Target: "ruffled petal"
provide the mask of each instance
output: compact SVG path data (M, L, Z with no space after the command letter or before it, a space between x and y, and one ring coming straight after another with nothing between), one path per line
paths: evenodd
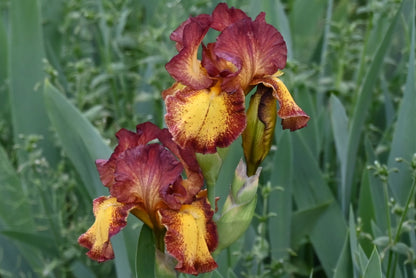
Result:
M262 78L256 79L252 81L253 85L261 83L265 86L269 87L273 89L273 96L278 100L280 108L278 111L278 115L282 120L281 124L282 124L283 129L289 129L292 131L305 127L310 118L296 103L287 88L281 80L275 76L269 76Z
M96 166L100 176L100 178L104 186L111 188L111 187L115 182L114 178L115 166L116 162L119 158L122 153L126 150L133 147L146 144L150 141L158 137L159 133L161 132L160 128L153 124L149 122L145 122L145 123L138 125L136 133L128 130L124 129L119 130L116 134L118 140L118 144L115 149L111 156L109 160L100 159L96 160Z
M131 204L124 204L119 202L113 197L107 197L103 196L93 200L93 210L95 218L94 224L89 228L87 232L83 234L78 238L78 242L80 245L89 249L87 255L92 259L101 262L112 259L114 258L114 254L110 240L111 237L119 232L127 223L126 221L129 211L135 206Z
M209 26L211 23L211 16L206 14L202 14L195 17L191 17L189 18L180 25L176 30L171 33L170 38L171 40L176 42L176 47L178 51L178 52L182 50L186 42L184 42L184 31L187 26L192 22L198 22L202 26Z
M179 211L164 209L160 211L162 222L167 230L165 237L165 243L167 251L179 262L174 268L181 272L196 275L200 273L212 271L217 267L217 265L210 253L215 250L218 242L218 238L215 224L212 220L213 212L210 206L205 199L200 199L189 205L183 205Z
M116 162L115 177L115 184L111 187L110 192L112 196L116 197L118 201L125 203L134 203L137 209L141 210L147 213L152 223L146 223L144 219L140 219L152 228L159 223L156 218L156 212L158 209L168 207L162 196L168 192L172 194L170 186L174 184L182 172L183 167L173 154L159 144L148 144L150 145L139 146L126 150Z
M270 75L285 67L287 55L287 50L285 42L282 36L273 26L266 23L265 19L265 14L261 12L254 22L249 17L238 21L224 29L222 33L218 36L214 51L217 56L234 64L238 69L238 76L232 75L228 77L224 77L222 88L226 91L231 92L241 88L246 88L250 83L253 78Z
M202 153L212 153L216 152L216 147L226 147L239 136L246 126L244 106L244 94L241 90L231 94L222 92L219 82L217 85L208 89L200 90L193 90L188 88L178 91L173 95L169 95L165 100L167 113L165 116L166 123L175 141L183 148L190 148Z
M204 88L210 87L214 81L209 77L197 56L198 49L206 33L208 32L210 24L210 18L203 17L203 20L198 20L201 18L190 18L188 22L183 26L183 30L174 36L175 40L180 40L180 34L182 34L182 39L180 52L169 61L166 65L166 69L174 79L196 90Z
M211 28L212 28L216 30L221 31L230 25L238 21L248 17L245 12L239 9L233 8L235 7L228 8L228 5L225 3L221 3L217 5L212 14L212 21Z

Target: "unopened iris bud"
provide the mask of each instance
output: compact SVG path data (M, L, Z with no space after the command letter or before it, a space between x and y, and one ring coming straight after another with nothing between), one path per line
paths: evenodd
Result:
M263 85L258 85L256 93L251 98L247 114L247 126L242 135L242 143L247 166L247 176L255 175L254 174L269 152L271 147L277 116L277 100L274 98L272 89Z
M244 233L250 224L255 210L257 199L256 194L258 186L258 181L261 170L261 168L258 169L255 175L248 177L246 173L246 164L241 160L236 169L234 178L229 195L224 205L221 216L217 222L217 227L219 242L217 249L219 251L229 246L244 234Z

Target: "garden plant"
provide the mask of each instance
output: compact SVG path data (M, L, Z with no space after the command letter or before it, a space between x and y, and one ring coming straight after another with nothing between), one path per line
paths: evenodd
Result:
M220 277L416 277L415 189L416 185L416 83L415 0L315 0L214 1L162 0L0 0L0 209L0 277Z

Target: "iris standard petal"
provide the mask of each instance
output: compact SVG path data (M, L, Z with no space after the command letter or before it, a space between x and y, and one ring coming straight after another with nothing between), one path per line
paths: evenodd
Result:
M146 122L141 124L136 127L136 133L125 129L121 129L116 133L116 137L118 141L118 145L116 147L114 151L108 160L100 159L96 160L96 165L102 182L105 186L111 188L115 181L114 180L115 162L124 151L130 148L141 145L145 145L150 141L158 137L158 136L161 131L161 129L155 125L149 122Z
M208 89L198 90L193 90L190 88L186 88L166 97L165 101L167 112L165 116L166 123L175 141L183 148L190 148L201 153L212 153L216 152L216 147L226 147L239 136L246 126L244 102L244 94L241 90L231 94L222 91L219 82L215 86Z
M205 198L197 200L191 204L187 205L183 205L179 211L164 209L160 211L162 222L167 230L165 237L165 243L167 251L176 258L178 262L175 269L182 272L196 275L200 273L212 271L217 267L217 265L210 253L215 250L218 241L216 227L212 220L213 212L209 204L207 203Z
M226 3L221 3L216 6L216 7L212 13L212 21L211 28L212 28L216 30L221 31L223 30L230 25L240 20L248 17L245 12L239 9L232 7L230 9Z
M239 88L245 88L250 84L252 79L258 77L275 73L278 69L282 69L286 66L287 50L285 42L281 34L271 25L266 23L264 18L266 14L262 13L253 22L249 17L238 21L224 29L222 33L218 36L214 51L217 56L226 60L234 64L238 69L238 76L232 75L228 77L224 77L222 88L226 91L231 92Z
M192 22L199 22L199 25L204 26L208 26L211 24L212 20L211 21L211 16L206 14L201 14L197 16L189 18L185 21L176 29L171 33L170 38L171 40L176 42L176 47L179 53L179 51L181 51L184 46L185 42L184 41L184 31L187 26Z
M112 259L114 258L114 254L110 240L111 237L119 232L127 224L126 220L129 212L134 206L133 204L124 204L119 202L113 197L107 197L103 196L93 200L93 210L95 218L95 222L87 231L78 238L78 242L80 245L89 249L87 255L92 259L101 262Z
M196 90L209 87L214 81L209 77L197 56L199 47L210 26L210 21L208 20L199 21L195 18L190 18L188 23L183 28L182 34L183 36L181 51L166 64L166 69L174 79Z
M156 211L161 208L168 207L163 197L163 193L169 191L171 185L175 183L178 178L182 173L183 167L173 154L159 144L148 144L150 145L137 146L124 152L116 162L115 174L115 184L111 187L110 192L112 196L116 197L118 201L125 203L134 203L136 208L143 211L148 214L152 223L146 223L152 228L159 223L156 218ZM145 222L145 218L140 220Z

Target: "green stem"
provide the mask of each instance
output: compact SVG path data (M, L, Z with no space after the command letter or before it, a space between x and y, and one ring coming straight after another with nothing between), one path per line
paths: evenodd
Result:
M400 219L400 220L395 236L393 243L393 247L399 240L400 236L402 227L410 205L411 201L413 198L414 193L416 186L416 180L414 177L411 189L407 199L405 207ZM395 262L393 265L392 273L394 274L397 263L396 264L397 258L397 256L395 256Z
M388 217L389 233L389 237L391 246L394 246L399 240L404 221L410 206L411 201L413 198L414 193L416 186L416 178L413 178L413 182L406 203L403 213L402 213L398 227L393 242L391 236L390 221ZM392 253L393 252L389 251L388 264L387 270L386 277L390 277L390 268L391 272L394 276L395 271L396 263L391 264L392 258ZM397 260L397 256L395 256L395 263ZM386 188L385 190L385 195L386 193ZM391 265L393 268L391 270Z
M412 200L416 186L416 179L413 179L412 187L411 188L410 193L406 202L406 205L400 219L399 225L394 239L394 244L396 244L398 242L403 224L409 208L411 200Z
M388 186L387 182L383 182L384 198L385 198L386 208L386 212L387 224L389 240L390 244L392 242L392 238L391 223L390 213L388 199Z
M391 245L392 244L392 240L391 223L389 206L388 199L388 185L386 181L384 181L383 183L384 199L385 197L386 211L387 225L389 240L389 245ZM392 254L391 250L389 250L387 270L386 276L387 278L390 277L390 273L392 257Z

